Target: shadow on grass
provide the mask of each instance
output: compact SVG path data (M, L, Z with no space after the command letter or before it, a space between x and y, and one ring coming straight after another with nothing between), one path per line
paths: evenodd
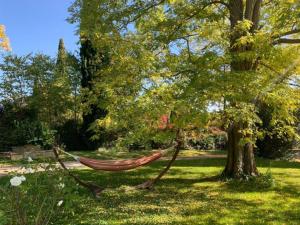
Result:
M65 199L66 203L64 216L57 219L57 224L72 225L99 225L103 224L112 225L181 225L204 224L244 224L248 225L257 224L299 224L300 218L300 188L297 182L291 183L292 176L287 179L282 175L282 184L272 189L262 189L257 186L253 189L236 183L231 186L219 180L216 176L222 169L225 163L225 159L198 159L177 161L166 176L155 186L154 190L146 191L132 189L127 186L134 186L156 176L167 162L160 161L134 171L118 172L98 172L90 170L75 170L75 174L79 175L82 179L91 181L108 188L101 195L100 199L96 200L85 190L76 186L71 186L72 195L71 199ZM286 176L290 176L285 168L299 168L299 164L289 163L274 162L274 167L283 168L282 173ZM258 164L263 167L268 167L268 162L264 162L259 159ZM8 178L0 179L0 185L4 180L8 182Z
M225 159L199 159L195 160L182 160L176 161L174 165L167 174L168 178L164 177L160 183L164 182L167 185L172 185L173 181L177 184L175 185L182 184L187 187L191 187L194 183L209 182L216 182L221 180L220 175L225 164ZM168 163L164 161L158 161L148 166L136 170L119 172L109 172L86 170L79 170L75 172L83 179L97 184L106 188L115 188L123 185L134 186L144 182L148 179L153 178L158 175L161 169ZM223 182L228 192L265 192L270 190L270 185L262 178L258 178L255 182L251 181L235 181ZM273 168L300 168L300 163L272 161L271 166ZM267 160L258 159L258 166L268 168L270 164ZM209 170L205 168L213 168L213 170ZM180 182L176 183L176 180Z
M273 199L270 204L265 204L264 200L250 199L242 199L234 195L233 196L223 195L223 193L228 194L227 188L223 186L211 187L208 189L196 188L190 189L186 187L187 183L190 186L198 181L192 179L187 182L188 179L172 179L166 178L153 191L141 191L131 190L127 191L123 188L116 189L112 191L108 191L103 193L100 200L96 201L90 199L89 206L90 211L85 209L83 212L88 213L88 218L76 216L72 220L73 224L111 224L134 225L142 224L155 225L171 224L176 225L201 224L272 224L275 222L279 224L296 224L300 217L299 211L300 201L298 197L290 206L295 207L276 205L279 199ZM283 193L287 190L282 189ZM283 203L279 201L279 204Z

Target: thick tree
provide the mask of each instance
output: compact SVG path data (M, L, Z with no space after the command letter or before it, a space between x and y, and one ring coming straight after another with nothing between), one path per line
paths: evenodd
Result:
M230 29L231 34L230 37L230 43L229 50L231 54L231 60L230 67L232 73L257 73L258 68L262 56L258 55L243 57L240 55L251 53L257 53L254 49L255 42L251 42L250 38L253 37L263 29L265 25L268 25L262 21L267 15L261 15L261 11L266 8L268 3L263 4L263 0L249 0L245 1L239 0L231 0L226 5L229 11ZM253 138L251 132L247 132L244 134L240 131L251 129L251 127L247 121L238 121L234 120L230 122L228 129L228 154L226 167L224 171L224 175L233 177L252 176L258 175L258 173L255 162L253 150L254 149L253 142ZM290 33L279 31L276 32L283 33L270 38L275 40L270 44L288 43L288 41L279 37L289 35ZM241 23L248 24L247 30L236 29ZM300 32L299 30L292 26L288 32L295 33ZM280 6L281 2L277 1L275 5ZM300 24L295 21L294 20L296 28ZM245 43L241 43L241 39L246 39ZM298 6L296 5L290 5L291 8ZM237 104L236 102L231 102L232 105ZM253 99L255 105L257 99ZM248 140L249 140L243 143L243 140ZM297 43L296 39L293 40Z
M217 104L221 106L215 111L222 119L228 134L228 152L227 163L223 173L224 176L239 178L258 175L253 152L256 139L260 134L257 124L261 122L257 114L258 100L269 101L276 101L284 94L292 110L296 102L290 100L296 97L292 92L284 92L292 88L286 83L295 74L299 61L299 37L300 31L299 2L278 0L271 1L253 0L194 1L184 0L158 0L156 1L116 1L112 2L104 1L93 2L93 8L97 9L96 18L101 21L101 26L91 22L90 26L98 26L105 30L109 30L111 35L94 39L94 44L102 46L109 43L111 48L113 65L108 69L101 72L112 75L129 74L139 85L125 78L124 87L135 89L140 88L138 92L124 94L121 88L107 88L113 93L121 93L122 97L115 100L110 100L111 103L130 108L130 104L136 105L137 98L148 93L160 93L162 87L171 87L174 83L178 84L180 98L175 98L177 103L182 102L185 107L187 103L194 105L193 110L186 112L181 120L187 120L194 116L198 104L210 109L212 104ZM198 113L205 112L200 106ZM118 95L110 94L117 99ZM293 114L289 111L288 118ZM140 109L140 115L145 116ZM86 18L92 14L85 14ZM97 83L97 87L104 86ZM119 81L118 87L123 83Z

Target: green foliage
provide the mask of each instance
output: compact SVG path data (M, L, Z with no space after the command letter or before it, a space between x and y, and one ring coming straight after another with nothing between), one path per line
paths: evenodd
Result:
M242 189L246 189L249 191L264 190L268 189L273 188L276 186L276 183L271 171L270 167L264 174L260 174L259 176L255 177L249 176L251 177L246 177L246 179L236 180L233 179L228 181L228 185L233 187L237 187L242 190Z
M13 104L9 102L3 102L3 106L4 110L0 117L0 130L2 135L0 137L0 146L1 150L5 151L9 150L11 146L21 145L23 144L27 144L27 142L30 138L31 132L31 127L33 127L30 123L36 119L35 112L27 107L20 108ZM22 125L19 129L17 132L18 125L23 122L29 125L24 127ZM26 133L27 130L30 133Z
M70 150L75 151L86 149L87 147L82 139L82 134L80 133L82 124L75 120L67 120L62 126L58 127L59 142L65 146L66 150Z
M5 99L9 101L15 102L16 105L21 106L25 104L25 100L30 91L31 85L32 85L31 80L28 74L28 68L31 55L20 56L12 55L8 55L4 57L3 61L0 65L0 69L3 73L1 74L0 95L0 99Z
M3 134L0 140L0 147L7 149L11 146L20 145L30 143L42 146L43 148L48 149L54 144L55 130L71 118L79 122L81 118L81 110L79 106L79 89L80 77L78 61L74 55L67 53L62 40L60 40L58 55L56 60L46 55L41 54L21 56L11 55L4 56L3 61L0 65L1 72L0 96L1 102L5 105L3 114L0 119L0 128Z
M260 128L264 131L264 135L261 139L257 140L258 154L260 156L268 158L293 158L292 150L294 146L295 142L299 137L295 128L295 124L297 124L297 118L294 116L296 112L297 108L291 108L292 105L288 103L285 100L281 101L277 97L273 104L266 104L261 101L260 106L259 115L262 121Z
M208 109L213 102L221 107L215 111L226 126L233 122L243 123L241 144L254 143L264 132L257 127L261 122L258 113L257 99L270 93L279 98L282 91L289 90L285 96L291 109L297 104L293 100L296 95L287 83L297 69L289 64L296 61L300 47L276 46L272 44L280 35L299 26L298 10L299 6L295 2L287 4L283 1L274 1L261 6L261 16L257 24L247 19L238 20L236 24L223 22L233 18L225 3L198 2L182 1L113 1L76 1L70 9L71 15L70 22L79 23L78 33L83 37L88 37L92 46L99 50L105 48L108 52L111 64L95 74L92 91L86 91L85 94L88 104L98 103L99 108L105 106L108 112L105 118L98 117L91 127L95 132L95 139L101 137L101 130L106 129L116 132L121 130L120 140L125 141L146 143L145 139L163 139L172 131L157 132L157 124L161 115L169 115L173 125L173 131L177 129L187 129L191 126L204 127L210 119ZM287 26L283 26L285 20L292 19L295 25L287 22ZM105 93L105 101L98 97L100 93ZM281 13L273 11L279 7ZM259 26L260 30L254 30L255 26ZM286 118L292 117L289 111ZM297 32L291 37L297 37Z
M33 165L27 163L24 168L29 174L26 174L21 175L15 174L10 177L10 183L8 180L0 189L1 199L0 210L5 213L4 221L1 220L0 225L3 222L6 224L25 225L41 225L56 224L57 219L64 215L66 212L65 207L69 205L68 201L70 197L70 189L69 185L75 185L63 173L63 172L54 165L48 163L44 165L43 172L37 172L37 171L41 169L39 165ZM22 183L12 183L12 179L19 179L22 178ZM35 172L34 174L30 174L30 173Z
M218 131L217 133L208 132L207 130L203 129L196 131L191 131L186 133L186 139L187 145L189 148L203 150L209 150L224 149L225 147L227 137L225 132Z
M52 130L46 123L42 123L36 122L36 127L33 127L36 129L33 129L34 133L33 139L28 140L27 142L31 144L38 145L39 145L44 149L52 149L52 148L55 143L55 138L56 130ZM31 131L32 133L32 130Z
M69 76L70 73L69 68L74 65L68 65L68 56L62 39L60 39L59 44L58 51L54 73L53 79L50 85L49 90L49 96L48 100L50 104L51 114L52 118L50 124L55 127L61 125L66 119L68 113L71 113L73 100L71 94L71 80Z
M29 144L38 145L42 147L44 149L51 149L55 141L55 135L56 131L50 129L47 124L39 122L40 121L33 121L26 119L25 120L19 121L15 121L14 124L12 136L14 140L13 140L11 144L16 145L22 145Z

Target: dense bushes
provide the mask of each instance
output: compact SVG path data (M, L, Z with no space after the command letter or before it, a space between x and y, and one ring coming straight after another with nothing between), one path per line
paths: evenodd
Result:
M50 127L49 123L39 121L35 110L28 106L17 107L16 105L9 102L3 102L2 109L0 115L0 151L8 151L14 146L20 146L28 144L38 145L45 149L51 149L53 145L56 141L65 145L67 150L83 150L88 148L82 136L82 124L73 120L68 120L58 127Z
M87 145L86 147L84 140L83 142L82 136L80 132L81 128L81 124L77 122L74 120L70 120L66 122L62 125L62 126L58 128L58 138L59 142L65 146L66 150L83 150L87 149Z
M256 144L258 148L257 154L261 157L273 159L280 158L291 158L293 155L292 147L293 148L294 141L293 137L283 136L285 137L278 137L276 133L271 135L266 135L262 140L258 140Z
M288 158L292 157L292 149L295 143L296 138L296 134L291 126L290 122L287 121L279 123L276 123L276 113L280 113L284 115L280 110L282 110L279 104L275 105L268 105L260 102L259 112L258 114L262 122L259 126L260 129L263 130L264 136L262 139L258 139L256 143L257 149L257 155L263 157L272 159L279 158Z
M211 127L213 128L197 130L197 131L194 130L187 133L187 137L186 144L187 142L187 147L195 149L206 150L220 149L224 149L227 138L226 133L218 129L219 128Z
M55 139L55 130L53 130L45 123L38 121L35 117L34 111L27 107L15 108L12 104L6 103L4 107L3 113L1 114L0 121L0 131L2 135L0 137L0 150L7 150L14 146L19 146L27 144L32 144L41 146L44 149L50 149L54 143Z

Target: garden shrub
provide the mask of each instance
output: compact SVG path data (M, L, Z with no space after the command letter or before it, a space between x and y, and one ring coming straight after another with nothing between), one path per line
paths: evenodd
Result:
M187 139L186 141L189 148L197 149L202 150L206 150L223 149L225 148L226 138L226 133L216 128L209 128L211 129L206 129L194 130L188 131L186 135Z
M243 178L245 179L231 179L227 180L227 184L228 186L234 188L232 189L237 189L245 191L259 191L268 189L273 188L276 186L276 182L274 178L270 168L269 167L266 173L261 174L258 176L248 176Z
M288 121L279 123L274 122L275 113L280 113L280 105L273 105L275 106L264 104L265 103L260 103L259 111L258 114L262 122L262 123L257 126L262 130L264 134L263 138L257 140L256 144L257 148L257 155L261 157L273 159L280 158L289 158L293 157L293 153L292 149L295 143L296 137L296 133L291 129L292 125Z
M61 127L58 128L58 138L60 143L64 145L66 150L78 151L81 150L87 149L87 146L86 146L84 141L83 141L81 133L80 134L81 128L81 124L74 120L68 120L68 121L64 123Z
M28 144L38 145L45 149L51 149L55 141L55 130L51 129L48 124L37 120L37 116L35 110L31 109L27 106L21 107L17 107L11 103L7 103L2 105L2 112L0 116L0 134L1 132L0 141L0 150L8 151L12 146L20 146Z

